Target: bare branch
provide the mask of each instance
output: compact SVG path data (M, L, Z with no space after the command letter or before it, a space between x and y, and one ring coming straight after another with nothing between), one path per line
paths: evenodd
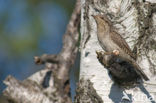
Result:
M79 38L79 34L80 14L80 0L77 0L74 11L73 12L71 18L67 27L67 29L63 38L63 47L61 52L57 55L49 55L45 54L39 57L40 56L36 56L35 55L34 60L36 64L49 64L48 66L46 65L45 69L38 72L32 75L32 76L25 80L21 82L10 76L8 77L7 78L4 82L8 87L4 90L4 95L6 95L8 99L14 102L14 101L18 103L67 103L71 103L70 93L69 76L69 71L71 67L74 63L74 61L76 57L78 49Z

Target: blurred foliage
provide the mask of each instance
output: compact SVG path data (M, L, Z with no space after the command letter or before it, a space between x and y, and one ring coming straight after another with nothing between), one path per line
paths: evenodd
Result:
M76 0L47 0L45 1L51 3L51 2L55 3L59 5L63 8L65 9L68 14L69 15L70 15L72 11L75 4L74 5L75 1ZM28 0L28 3L32 5L30 6L36 6L40 4L40 3L44 1L42 0Z
M0 0L0 91L2 91L5 87L2 81L10 74L21 80L23 79L42 68L38 66L36 66L33 62L33 56L38 55L40 55L44 53L57 53L61 50L62 44L62 36L64 33L69 19L74 7L75 1L76 0Z

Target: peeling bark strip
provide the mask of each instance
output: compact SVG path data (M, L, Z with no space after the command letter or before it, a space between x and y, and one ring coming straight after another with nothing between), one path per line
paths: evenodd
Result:
M92 83L88 80L81 79L78 84L78 86L76 90L76 95L74 103L103 103L103 102L100 96L97 94L95 89L94 88Z
M69 78L69 71L71 67L74 63L77 53L78 50L79 36L80 13L80 0L77 0L74 11L73 12L65 33L63 39L63 47L61 52L57 55L49 55L45 54L39 57L38 56L34 57L36 65L37 64L46 64L46 65L45 69L38 72L34 74L30 77L27 79L23 81L19 81L14 78L15 77L9 76L4 81L4 82L8 87L5 89L3 94L7 97L9 101L19 103L71 103L70 91Z
M155 6L156 8L155 0L141 0L82 0L81 23L82 44L81 47L81 58L80 75L80 79L84 78L85 81L88 80L93 83L93 87L98 95L102 98L103 102L108 103L146 103L156 103L156 78L155 74L156 68L156 34L155 36L156 30L156 12ZM109 77L107 69L101 65L96 57L95 51L103 49L99 45L97 38L97 29L95 21L91 15L97 15L99 14L106 15L112 23L115 28L120 35L126 40L131 49L135 49L137 57L137 62L140 66L143 71L147 74L151 81L145 82L142 86L141 84L137 87L128 90L123 88L118 87Z

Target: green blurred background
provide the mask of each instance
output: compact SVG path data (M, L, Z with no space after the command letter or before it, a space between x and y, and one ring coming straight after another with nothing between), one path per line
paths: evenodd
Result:
M44 53L51 54L55 54L59 53L62 47L62 37L66 29L66 25L67 25L69 20L75 4L75 0L0 0L0 94L5 89L5 85L3 84L3 80L9 75L11 75L15 77L20 80L22 80L29 76L35 72L41 70L39 69L43 69L43 66L39 66L35 65L33 61L33 57L37 55L41 55Z

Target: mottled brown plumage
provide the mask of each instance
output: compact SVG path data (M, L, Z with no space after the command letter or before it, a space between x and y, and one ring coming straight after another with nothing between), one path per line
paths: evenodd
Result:
M119 52L119 57L131 63L135 66L135 71L146 80L150 80L148 78L138 65L135 60L136 58L136 57L132 52L130 48L126 42L119 33L118 34L114 28L111 23L106 16L96 15L97 16L93 16L97 24L97 34L98 40L102 48L107 52L113 52L114 50L118 50Z

